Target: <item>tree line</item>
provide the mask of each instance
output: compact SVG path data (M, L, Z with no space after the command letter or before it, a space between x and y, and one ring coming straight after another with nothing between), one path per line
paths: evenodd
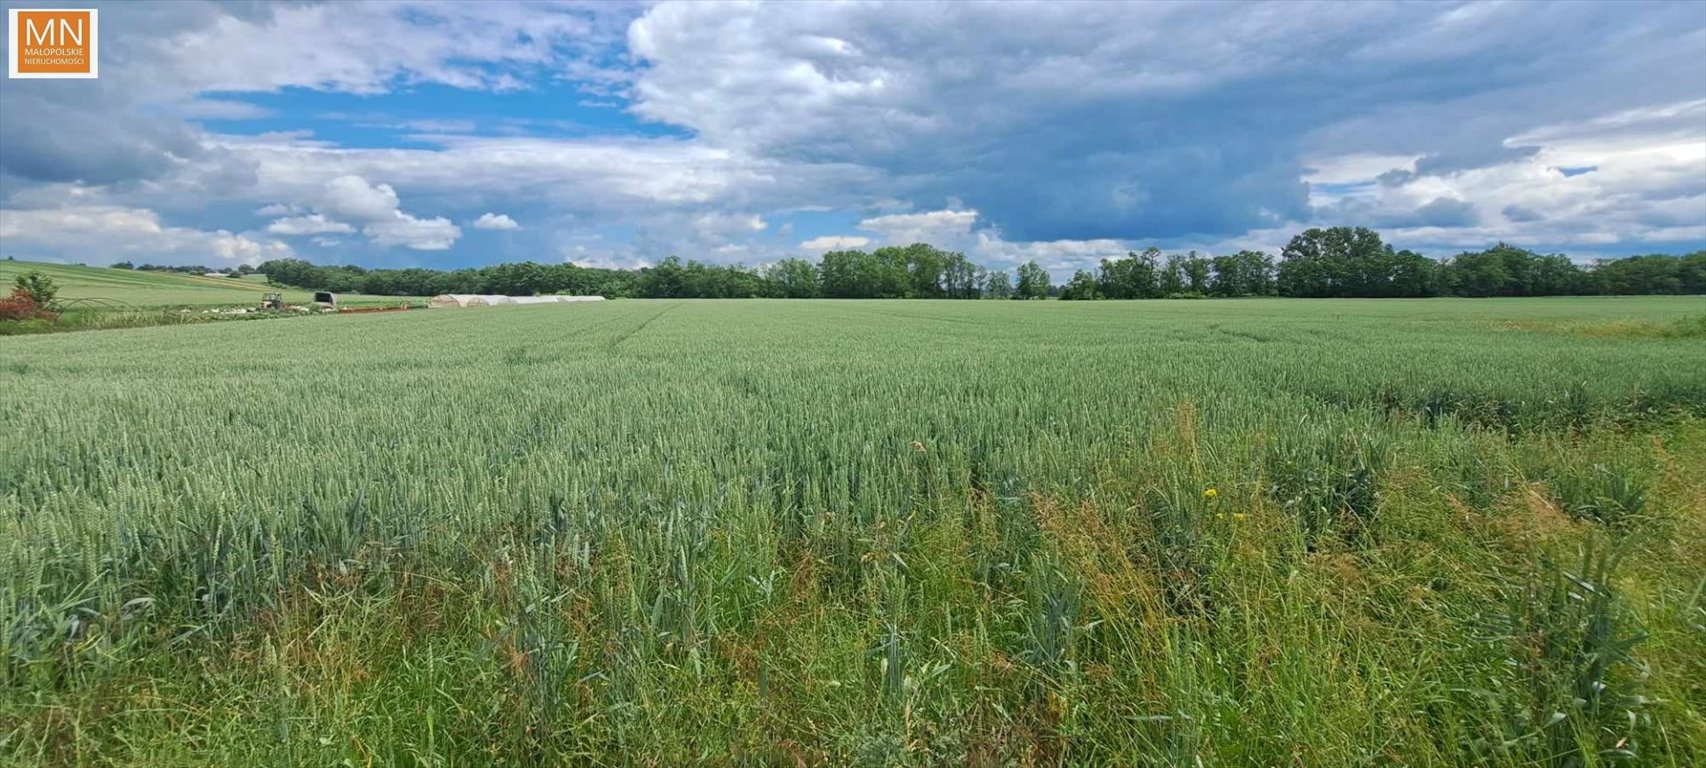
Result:
M168 272L191 274L197 274L220 273L245 275L258 273L257 267L247 264L242 264L235 268L215 268L193 265L157 265L146 263L137 265L129 261L121 261L111 265L111 268L141 271Z
M524 262L454 270L361 268L356 266L318 266L299 259L270 260L255 268L274 283L312 290L401 296L458 293L521 295L574 294L645 298L752 298L1121 299L1261 296L1330 297L1536 296L1614 294L1706 294L1706 250L1683 255L1643 255L1579 265L1562 255L1546 255L1505 244L1440 260L1385 244L1377 232L1362 227L1312 228L1294 237L1276 257L1250 249L1227 255L1165 254L1155 248L1103 260L1095 271L1080 270L1063 285L1052 285L1048 272L1032 260L1012 272L975 265L963 255L925 244L827 252L816 262L795 257L757 268L668 258L653 267L629 270Z
M1657 254L1598 261L1584 267L1559 254L1545 255L1502 243L1480 252L1465 252L1441 261L1383 243L1378 233L1365 228L1312 228L1294 237L1275 260L1262 252L1244 251L1228 256L1163 255L1155 248L1102 262L1097 273L1079 270L1060 292L1061 299L1183 298L1213 296L1258 296L1374 298L1537 296L1616 294L1706 294L1706 250L1680 256Z
M817 263L796 257L758 268L707 263L670 256L655 266L630 270L525 262L444 271L425 269L367 269L355 266L318 266L297 258L266 261L257 267L272 283L311 290L384 295L433 295L445 293L522 295L571 294L645 298L1043 298L1052 295L1047 272L1033 262L1018 268L1016 282L1012 273L971 264L962 253L947 251L925 244L879 248L872 251L844 250L826 252Z

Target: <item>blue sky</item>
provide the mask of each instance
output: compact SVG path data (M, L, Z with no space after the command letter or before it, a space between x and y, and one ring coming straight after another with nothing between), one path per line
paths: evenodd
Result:
M1060 276L1127 249L1273 250L1308 225L1376 226L1396 245L1440 256L1503 241L1581 258L1706 248L1706 3L1639 3L795 4L679 3L184 3L102 4L99 80L0 80L0 252L20 258L230 265L286 256L371 266L465 266L523 259L637 267L669 255L751 265L837 248L929 241L998 268L1035 258Z

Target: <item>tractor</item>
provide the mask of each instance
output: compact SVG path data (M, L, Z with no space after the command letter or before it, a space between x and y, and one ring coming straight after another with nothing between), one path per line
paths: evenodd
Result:
M282 298L282 294L277 292L269 292L264 295L260 303L260 308L264 310L284 310L286 306Z

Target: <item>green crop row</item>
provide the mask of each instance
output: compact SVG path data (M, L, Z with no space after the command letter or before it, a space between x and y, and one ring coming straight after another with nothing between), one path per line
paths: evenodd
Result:
M967 302L656 301L381 314L329 322L213 324L0 340L0 744L0 758L20 765L1097 764L1152 765L1695 765L1706 759L1706 349L1690 336L1582 332L1681 321L1706 309L1694 298L1463 301Z

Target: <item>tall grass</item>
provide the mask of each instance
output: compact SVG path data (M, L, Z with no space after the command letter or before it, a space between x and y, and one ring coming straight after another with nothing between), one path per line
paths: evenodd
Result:
M353 317L334 323L233 323L0 341L0 424L0 756L16 764L257 765L727 764L1694 765L1706 754L1706 635L1699 632L1706 535L1706 351L1684 338L1526 334L1515 344L1505 321L1697 313L1697 300L1612 301L1047 303L659 302Z

